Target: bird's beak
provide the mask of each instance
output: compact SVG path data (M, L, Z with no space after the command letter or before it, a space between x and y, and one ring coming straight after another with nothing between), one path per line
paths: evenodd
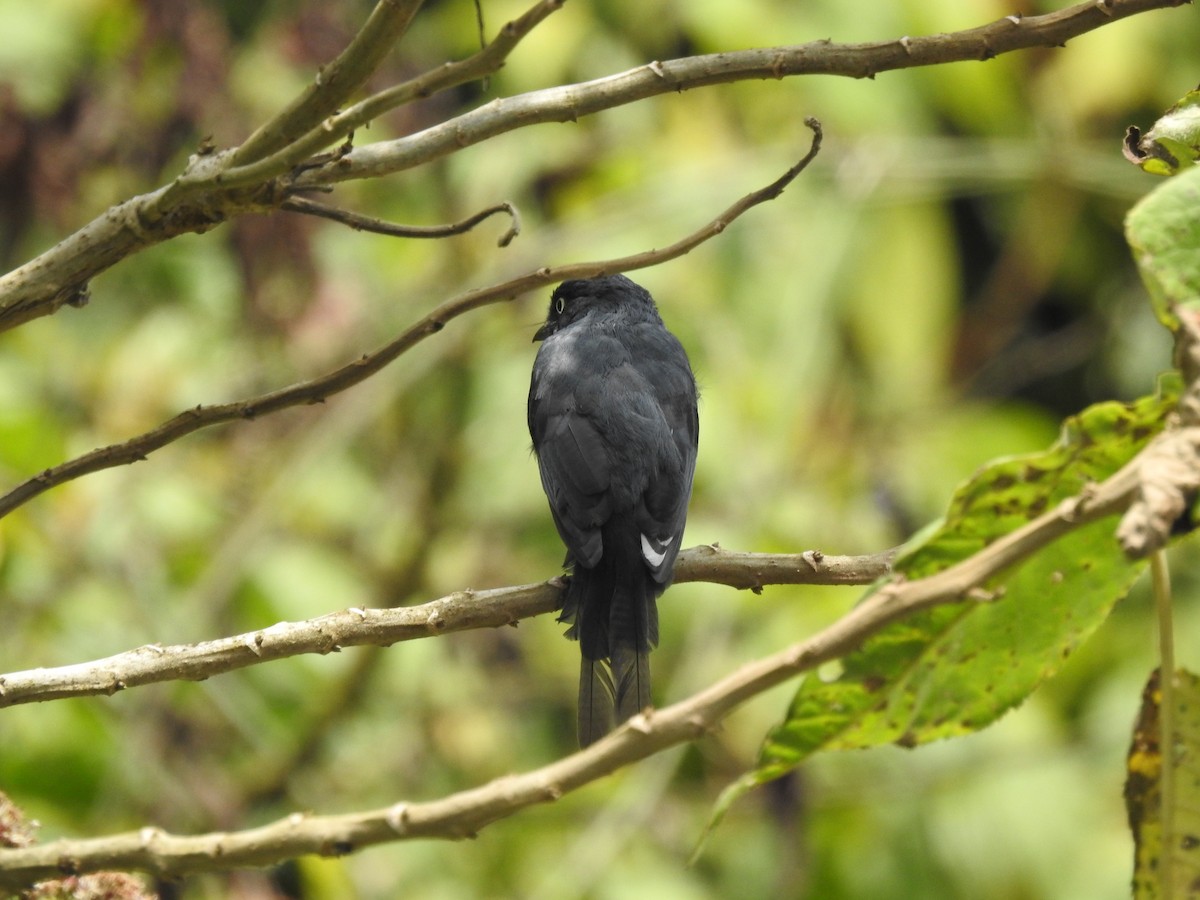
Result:
M550 322L547 322L540 327L535 333L532 339L533 342L538 342L544 340L551 332Z

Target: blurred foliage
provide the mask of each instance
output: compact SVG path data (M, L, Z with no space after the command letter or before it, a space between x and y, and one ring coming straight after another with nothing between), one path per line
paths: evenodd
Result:
M509 134L410 174L337 188L334 203L400 222L448 222L504 198L521 206L526 230L507 251L494 248L499 222L450 241L402 242L283 214L248 218L149 250L94 281L92 302L0 336L0 484L11 485L62 459L133 435L194 404L231 400L318 374L381 344L441 298L531 267L624 254L671 242L782 172L807 145L806 114L824 122L827 148L799 183L684 259L638 274L691 354L703 388L701 453L687 541L766 551L871 552L899 542L943 510L956 485L988 459L1049 446L1063 417L1099 400L1140 397L1170 363L1169 335L1156 323L1120 232L1123 215L1155 182L1120 158L1125 127L1150 123L1198 81L1200 22L1190 7L1121 20L1061 48L858 80L813 78L745 83L666 96L584 120ZM411 604L463 588L527 582L555 575L562 556L528 450L523 407L542 297L461 318L368 383L324 404L195 434L134 466L97 474L45 494L0 522L0 670L99 658L144 642L196 641L353 605ZM794 688L785 686L737 712L718 734L487 830L475 842L394 844L352 856L164 886L164 896L188 897L861 898L1112 898L1128 896L1133 853L1121 803L1123 756L1154 643L1145 593L1138 588L1034 699L984 733L919 749L821 755L734 808L695 868L682 866L720 788L744 771ZM576 650L547 617L509 629L275 663L204 682L140 688L117 696L6 709L0 719L0 788L43 824L42 839L157 825L176 831L243 828L301 808L332 812L433 797L552 760L572 749ZM119 200L168 180L205 137L230 146L289 98L352 36L371 4L53 0L0 3L0 259L10 269ZM384 116L359 142L410 132L494 97L606 74L656 58L822 38L853 42L948 30L1059 5L900 0L886 5L717 0L659 4L573 0L525 41L497 76ZM760 597L692 583L665 594L655 672L662 703L831 622L860 592L776 586ZM380 88L478 46L472 3L430 2L371 85ZM1175 552L1181 662L1197 652L1200 610L1189 545ZM489 32L522 9L520 2L483 2Z

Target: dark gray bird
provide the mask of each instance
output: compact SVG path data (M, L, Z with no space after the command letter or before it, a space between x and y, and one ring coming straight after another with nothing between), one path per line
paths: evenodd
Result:
M622 275L564 282L553 292L547 320L533 338L541 344L534 364L528 403L528 424L553 519L567 550L566 565L573 566L560 619L571 624L566 636L579 640L582 654L579 693L578 732L581 746L587 746L651 703L648 651L659 642L656 598L669 586L684 527L697 454L698 426L696 383L683 347L665 327L649 292Z

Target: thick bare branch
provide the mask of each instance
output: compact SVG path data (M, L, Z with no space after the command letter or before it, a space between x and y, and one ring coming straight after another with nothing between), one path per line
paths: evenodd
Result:
M200 680L267 661L310 653L326 654L351 646L388 646L394 643L466 630L517 624L521 619L558 610L561 605L561 580L481 591L462 591L421 605L396 608L347 609L302 622L282 622L257 631L196 644L171 646L149 645L91 662L0 675L0 707L80 696L110 695L130 687L173 680ZM705 581L758 591L768 584L866 585L889 573L891 552L861 557L828 557L815 550L796 555L739 553L708 545L683 551L676 562L676 582Z
M332 163L304 171L294 183L308 187L383 175L412 168L515 129L541 123L574 121L578 118L659 95L730 82L818 74L870 79L886 71L962 61L981 61L1021 49L1063 46L1068 40L1122 18L1152 9L1182 5L1191 0L1091 0L1060 11L1038 16L1008 16L990 24L965 31L871 43L837 44L826 40L800 45L717 53L650 63L631 70L583 83L550 88L501 99L413 135L358 148Z
M225 188L259 183L290 171L321 150L350 135L384 113L414 100L428 97L453 87L483 78L499 70L523 38L552 13L561 8L565 0L541 0L521 16L506 23L493 41L466 59L448 63L373 95L330 117L307 134L268 157L242 166L240 158L233 160L234 166L221 173L221 185Z
M557 800L567 793L666 748L702 736L739 704L820 664L841 657L888 624L924 608L963 601L995 575L1076 528L1118 512L1129 503L1138 483L1139 456L1109 479L1064 502L963 561L928 578L887 584L817 635L743 667L690 698L660 710L648 710L587 749L521 775L507 776L432 802L402 802L367 812L327 817L296 813L269 825L245 831L182 837L153 828L102 838L60 841L40 846L0 850L0 887L19 887L50 875L111 869L138 869L166 876L275 863L303 854L341 855L373 844L418 838L460 838L472 836L486 825L533 805Z
M232 154L231 163L237 165L250 163L293 143L316 127L336 110L363 85L408 28L422 4L422 0L379 0L367 21L342 53L319 71L312 84L287 107L258 129Z
M365 100L320 123L316 121L296 135L298 141L281 149L274 146L278 135L295 132L316 106L290 108L262 129L236 150L193 156L184 172L168 185L120 203L28 263L0 277L0 332L56 311L64 305L83 305L87 300L87 281L121 260L141 250L184 233L202 233L235 216L249 212L269 212L292 194L272 181L272 176L280 175L388 109L483 76L501 67L509 54L525 36L559 6L563 0L541 0L519 18L506 24L492 44L465 60L440 67ZM372 56L384 47L399 24L400 9L380 4L386 16L365 38L366 26L356 40L358 51ZM344 66L338 94L350 82ZM240 173L238 178L226 178L232 166ZM259 175L248 179L251 165ZM272 154L268 159L257 159L264 151Z
M490 287L470 291L440 305L385 346L324 376L249 399L224 404L195 407L178 415L154 429L122 443L100 448L39 473L0 497L0 518L52 487L100 470L144 460L151 452L201 428L242 419L251 419L298 405L318 403L367 379L429 336L440 331L451 320L474 309L493 303L511 300L533 289L563 280L638 269L678 258L722 231L741 214L760 203L776 198L819 152L821 134L819 122L808 120L814 134L810 149L800 161L772 184L746 195L701 228L667 247L611 260L541 268Z
M813 74L871 77L883 71L964 60L979 60L1035 46L1051 47L1112 22L1147 11L1181 5L1190 0L1091 0L1042 16L1011 16L981 27L960 32L866 44L837 44L825 40L803 45L729 52L658 62L602 79L504 98L407 138L361 147L287 179L280 170L293 159L287 154L258 169L237 165L278 142L276 138L247 141L239 150L194 158L186 171L170 185L120 204L30 262L0 278L0 332L85 298L88 280L134 252L185 232L202 232L234 215L277 208L293 189L325 185L354 178L372 177L413 167L515 129L542 122L567 121L660 94L741 80ZM350 122L347 118L325 133L330 140L294 136L317 147L344 136ZM406 90L435 90L442 68L423 76L429 81ZM397 99L370 100L383 108Z

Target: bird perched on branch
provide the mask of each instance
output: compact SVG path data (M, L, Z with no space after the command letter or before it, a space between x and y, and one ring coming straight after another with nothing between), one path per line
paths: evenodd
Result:
M566 636L579 640L581 651L578 728L580 745L585 747L651 703L648 651L659 642L656 599L670 583L683 532L692 485L698 442L697 389L684 348L663 324L651 294L625 276L617 275L563 282L552 294L547 320L533 338L542 342L534 363L528 403L528 423L543 485L557 530L567 548L566 565L572 566L560 619L571 624Z

